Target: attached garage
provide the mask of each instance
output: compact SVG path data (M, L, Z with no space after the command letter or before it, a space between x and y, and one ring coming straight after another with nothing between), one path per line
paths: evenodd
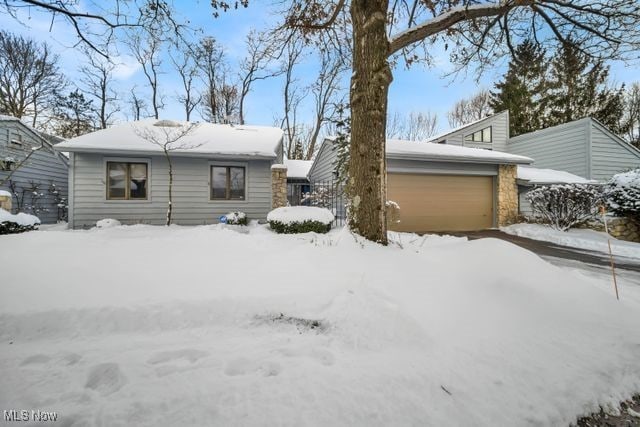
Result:
M396 231L426 232L431 231L464 231L490 228L494 226L494 176L477 176L388 173L388 199L396 202L400 207L400 222L391 227Z
M468 231L492 228L509 222L517 213L516 164L530 164L532 159L489 150L437 144L389 140L387 144L387 198L400 206L400 222L390 225L391 230L418 233L449 231Z

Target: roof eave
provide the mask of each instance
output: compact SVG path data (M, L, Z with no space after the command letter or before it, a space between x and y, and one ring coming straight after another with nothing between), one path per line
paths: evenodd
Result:
M133 155L144 156L157 155L162 156L164 152L160 151L138 150L110 149L79 147L61 147L58 145L53 146L54 150L67 152L99 154L120 155ZM277 158L276 154L271 155L257 154L236 154L209 152L186 152L172 151L170 156L177 157L206 158L216 157L214 158L235 159L247 159L272 160Z
M458 163L487 164L501 164L528 165L533 163L532 159L524 160L526 159L506 159L462 158L451 156L434 156L426 154L416 153L407 154L393 153L387 153L387 159L402 160L434 161Z

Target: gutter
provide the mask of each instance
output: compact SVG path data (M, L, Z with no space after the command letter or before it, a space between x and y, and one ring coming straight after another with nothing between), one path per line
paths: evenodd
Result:
M456 163L487 164L500 164L529 165L533 163L533 159L522 156L522 160L515 159L511 160L507 159L483 158L463 158L448 156L431 156L427 154L420 154L412 153L410 154L386 154L386 159L403 160L426 161L436 161Z
M52 147L60 152L85 153L111 155L120 155L125 156L129 155L150 156L154 155L161 156L165 155L163 151L133 150L126 150L122 149L116 150L111 149L95 148L60 147L59 144ZM170 154L173 157L202 158L213 158L211 157L226 159L246 159L269 160L277 159L277 155L251 154L240 154L218 153L213 152L209 153L195 152L191 153L187 152L171 151Z

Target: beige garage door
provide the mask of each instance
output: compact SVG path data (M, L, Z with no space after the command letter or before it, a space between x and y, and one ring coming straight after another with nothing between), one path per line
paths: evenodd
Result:
M398 231L423 232L434 231L465 231L491 228L493 224L493 178L489 176L429 175L419 174L390 174L388 176L388 199L397 202L400 207L400 223L393 225L392 229Z

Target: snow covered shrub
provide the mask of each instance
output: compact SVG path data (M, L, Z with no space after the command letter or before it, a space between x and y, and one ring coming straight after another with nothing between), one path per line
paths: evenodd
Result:
M243 212L231 212L225 215L226 219L226 223L232 225L247 225L248 220L246 214Z
M527 193L526 197L534 211L549 222L554 229L566 231L573 226L589 220L597 214L597 208L602 199L602 193L599 186L588 184L562 184L558 185L543 186L535 188Z
M300 205L305 206L310 206L327 208L331 208L332 206L334 196L332 187L328 185L316 185L313 191L304 193L300 202Z
M328 210L324 208L299 206L297 207L283 207L272 210L267 217L271 229L278 233L288 234L309 232L326 233L331 230L331 225L334 220L333 214Z
M635 222L640 224L640 168L627 172L614 175L606 185L604 191L604 198L610 210L617 215L632 218Z
M123 225L118 220L110 218L106 218L100 220L96 222L96 227L102 229L117 227Z
M14 215L1 208L0 211L0 235L9 234L20 233L37 229L40 224L40 219L32 215L21 213Z

